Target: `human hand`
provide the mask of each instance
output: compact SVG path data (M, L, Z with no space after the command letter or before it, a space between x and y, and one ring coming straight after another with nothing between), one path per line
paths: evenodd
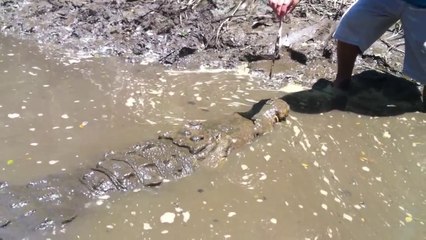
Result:
M273 10L276 14L278 18L278 19L282 20L284 16L292 11L294 11L293 10L299 2L299 0L269 0L269 2L268 4Z

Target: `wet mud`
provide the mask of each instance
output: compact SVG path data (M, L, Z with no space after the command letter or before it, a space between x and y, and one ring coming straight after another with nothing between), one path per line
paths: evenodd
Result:
M32 181L24 186L10 185L6 182L1 182L0 189L0 207L2 214L0 220L0 237L17 239L42 235L47 233L61 230L83 214L82 208L92 200L101 199L109 199L111 194L115 192L133 192L144 191L159 187L167 182L179 180L192 174L201 167L216 167L226 160L230 153L261 136L272 131L275 124L285 120L289 112L289 105L282 100L277 98L262 101L256 104L248 112L232 114L223 118L218 122L187 122L179 131L162 133L158 138L138 143L125 152L112 151L106 154L104 158L95 165L86 169L82 169L76 173L69 172L51 175L39 180Z
M125 61L137 64L159 63L174 69L235 69L243 64L249 67L250 74L265 79L273 71L272 79L265 81L266 86L277 89L291 82L311 87L319 77L334 79L334 67L336 63L335 46L332 34L341 16L349 7L351 2L333 3L316 1L309 4L301 3L291 16L284 21L282 32L282 46L277 57L274 47L278 32L278 21L264 1L253 0L171 1L110 1L96 0L92 1L76 0L23 1L10 0L0 3L0 27L3 34L36 41L43 52L65 63L70 64L89 58L97 58L103 56L117 56ZM356 72L372 69L384 70L401 76L404 43L400 41L403 34L400 25L396 24L358 60ZM277 60L276 66L270 67L273 59Z
M248 22L242 20L248 18L256 22L256 26L272 25L272 19L267 6L263 3L256 3L248 1L242 5L235 1L98 1L59 1L55 0L38 2L7 1L1 2L1 23L3 32L42 42L45 47L51 47L66 54L85 56L119 56L130 62L160 62L165 64L186 65L193 63L199 65L235 66L238 61L248 55L267 55L268 40L267 33L256 31L256 27L250 27ZM234 21L228 21L235 15ZM202 56L197 56L199 52L203 52ZM231 15L233 8L235 13Z
M318 88L309 89L291 84L278 91L265 87L262 78L254 78L245 71L222 72L172 71L157 67L143 68L111 58L88 60L66 66L39 53L36 46L10 39L2 39L1 50L2 92L0 100L1 122L1 180L14 185L22 185L58 172L71 173L82 167L91 166L109 149L124 149L133 144L182 125L188 119L203 120L219 119L231 112L242 112L261 99L273 97L284 97L295 108L287 122L275 128L274 132L229 155L226 162L214 169L201 169L188 178L147 191L111 194L108 199L100 198L78 206L82 213L70 223L50 231L42 232L42 236L30 235L31 239L59 238L114 239L125 234L131 238L162 239L190 238L257 239L267 236L272 239L292 238L357 239L389 239L416 238L424 236L425 208L423 183L426 169L424 145L426 141L424 114L413 111L418 101L416 94L402 101L380 81L381 73L364 73L379 80L366 98L357 90L358 82L354 82L353 91L346 96L348 105L340 111L333 110L332 95L326 89L327 81L317 80ZM381 111L382 117L368 116L380 113L368 103L378 102L388 98L386 103L395 105L398 112ZM14 239L9 235L1 235L5 239Z
M289 33L315 26L321 27L292 43L290 48L283 47L273 69L272 79L268 78L278 25L269 8L259 1L83 1L79 0L27 1L8 0L0 2L0 24L2 36L0 43L0 141L0 181L7 181L13 185L21 185L53 174L73 172L82 167L92 166L110 149L125 149L137 142L149 139L161 132L178 129L187 120L219 120L231 112L245 111L261 99L279 97L290 103L292 114L286 123L278 126L274 132L228 156L226 162L214 169L201 169L178 183L168 184L153 190L113 194L107 199L95 199L82 206L83 215L64 227L45 232L41 236L31 235L30 239L118 239L125 235L135 239L359 239L423 239L425 235L426 208L424 183L426 179L425 124L418 85L401 77L403 45L391 43L401 35L397 25L357 61L356 75L349 91L343 94L330 91L329 87L335 73L334 45L330 35L341 13L329 13L312 2L313 8L302 4L284 26L284 32ZM389 50L389 43L399 48ZM346 9L348 4L333 9Z

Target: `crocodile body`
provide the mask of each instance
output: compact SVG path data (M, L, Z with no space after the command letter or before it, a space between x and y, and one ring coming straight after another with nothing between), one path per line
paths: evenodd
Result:
M95 167L76 172L51 175L23 186L15 186L9 185L5 182L0 182L0 239L21 239L36 234L56 230L73 221L84 208L85 204L93 200L117 191L132 191L143 188L150 188L158 186L168 180L176 180L188 176L201 166L215 167L227 157L232 150L251 142L257 137L271 131L275 123L282 121L287 117L289 110L287 103L280 99L262 100L249 111L244 113L235 113L219 122L190 122L184 125L179 131L160 134L157 139L149 140L133 146L126 152L110 152L106 154L103 160L97 163Z

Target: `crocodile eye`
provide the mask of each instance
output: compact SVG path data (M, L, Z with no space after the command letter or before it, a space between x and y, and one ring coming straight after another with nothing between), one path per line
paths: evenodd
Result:
M276 115L274 115L274 120L276 123L281 121L280 120L278 116Z

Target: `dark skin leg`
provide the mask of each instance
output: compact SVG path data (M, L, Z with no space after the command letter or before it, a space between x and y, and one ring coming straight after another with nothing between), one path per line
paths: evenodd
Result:
M424 85L423 88L423 100L425 103L426 95L426 85Z
M338 41L337 44L337 73L335 81L333 82L333 86L338 89L342 90L346 90L349 86L350 83L355 62L358 55L362 53L358 46L350 44L340 41ZM426 112L426 84L423 87L423 111Z
M424 85L423 88L423 112L426 113L426 85Z
M358 46L339 41L337 43L337 73L335 81L333 83L333 87L343 90L347 89L349 86L353 71L356 58L361 52Z

